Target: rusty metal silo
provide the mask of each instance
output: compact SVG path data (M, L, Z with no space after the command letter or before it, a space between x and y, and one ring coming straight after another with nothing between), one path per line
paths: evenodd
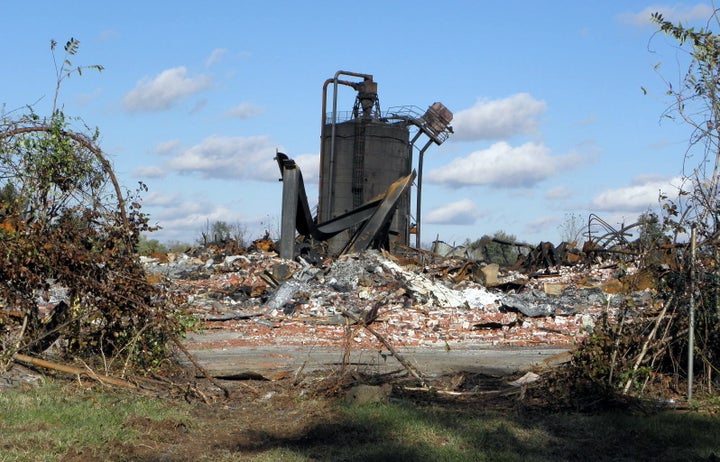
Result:
M406 121L383 118L380 112L377 85L372 75L338 71L333 79L326 80L323 91L323 117L321 133L321 153L318 213L318 222L325 222L354 209L384 193L392 183L412 171L412 151L410 147L410 131ZM405 194L400 200L390 226L389 235L391 241L408 245L411 216L409 194ZM349 86L358 91L353 110L340 114L337 109L337 95L338 85ZM338 251L347 243L350 233L344 233L333 238L329 243L331 251ZM327 109L327 86L333 84L333 107L330 113ZM342 75L362 78L358 83L338 79Z

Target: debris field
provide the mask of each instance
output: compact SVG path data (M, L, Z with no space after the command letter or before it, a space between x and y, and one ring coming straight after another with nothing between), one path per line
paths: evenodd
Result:
M340 346L349 343L360 348L377 348L379 338L361 327L366 323L395 347L441 347L445 348L559 346L570 348L590 332L601 316L615 317L623 301L630 297L635 310L640 311L651 300L649 287L629 292L618 290L632 269L618 270L617 265L600 263L556 266L531 274L501 269L496 265L444 257L424 251L408 258L373 250L326 259L314 265L279 258L274 251L257 249L235 255L216 252L170 254L144 258L143 262L150 276L170 290L187 297L186 309L202 320L205 331L221 330L234 333L213 344L203 344L202 348L216 348L267 345Z

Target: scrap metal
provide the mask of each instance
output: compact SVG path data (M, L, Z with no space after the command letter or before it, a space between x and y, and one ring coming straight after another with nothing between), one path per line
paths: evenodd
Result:
M373 248L388 248L389 223L400 199L410 186L416 175L414 171L391 184L384 195L364 204L353 210L323 223L317 224L310 211L302 175L299 166L285 154L278 152L275 158L281 171L283 186L283 198L281 226L280 257L290 259L294 258L295 238L295 231L306 237L311 237L318 241L324 241L342 232L356 227L360 227L353 235L341 253L355 252Z

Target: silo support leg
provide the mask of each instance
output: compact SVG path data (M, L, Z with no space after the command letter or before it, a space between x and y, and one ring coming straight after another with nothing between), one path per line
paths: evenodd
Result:
M279 251L281 258L290 259L294 258L295 233L298 202L298 193L300 171L296 168L285 168L282 172L283 177L282 180L283 185L282 202L281 231Z

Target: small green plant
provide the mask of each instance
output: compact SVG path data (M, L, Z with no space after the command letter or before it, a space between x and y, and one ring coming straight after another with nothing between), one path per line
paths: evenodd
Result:
M151 256L154 254L158 254L167 253L168 251L167 247L161 243L156 239L150 239L145 235L141 235L137 247L137 254L145 256Z
M56 86L54 95L52 112L55 113L57 109L57 103L61 85L64 80L70 77L75 73L81 76L84 69L92 69L101 72L105 69L102 65L74 66L70 58L76 55L79 49L80 41L74 38L70 38L63 47L65 54L59 66L57 63L55 51L58 43L53 39L50 43L50 47L52 54L56 72Z

